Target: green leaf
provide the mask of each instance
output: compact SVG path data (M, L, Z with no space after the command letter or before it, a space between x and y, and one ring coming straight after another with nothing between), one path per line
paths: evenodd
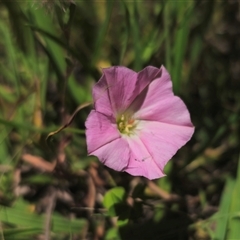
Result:
M213 217L216 218L216 229L213 235L214 240L215 239L222 240L226 239L227 228L229 216L229 212L231 203L231 197L228 197L232 195L235 183L235 182L232 178L228 178L221 198L220 205L218 213Z
M107 0L106 3L106 17L104 23L100 26L98 35L96 39L95 44L94 54L92 58L92 64L94 67L96 63L103 48L102 47L104 42L106 38L106 34L108 29L108 27L111 21L111 15L114 3L115 2L111 0Z
M169 3L166 2L165 6L164 7L164 13L163 11L164 19L164 35L166 36L165 41L165 46L166 50L165 59L167 69L171 72L171 44L170 31L170 24L171 20L170 15L170 7Z
M27 228L9 229L4 230L4 240L22 240L31 239L33 235L39 234L42 230L41 231L41 227L37 228L33 228L29 227Z
M11 121L5 120L0 118L0 125L2 124L8 127L20 129L32 131L37 132L47 133L52 131L54 131L52 130L56 128L38 128L31 125L28 125L24 123L20 122Z
M107 192L104 197L103 203L104 207L108 209L108 213L112 216L116 216L117 214L116 207L115 209L116 204L122 203L124 201L125 197L125 192L124 188L120 187L115 187Z
M172 70L172 74L173 88L175 93L179 93L181 83L182 73L182 69L187 46L189 40L190 26L190 20L193 12L194 2L189 1L188 3L180 1L178 3L178 27L176 31L174 44L173 51L173 55L174 63L171 70ZM187 8L186 6L187 3Z
M240 160L239 158L238 166L237 177L233 192L231 196L231 206L230 210L233 215L230 219L229 224L229 232L227 240L228 239L239 239L240 233L240 219L238 215L236 214L240 212L240 200L239 202L240 196Z
M108 230L105 237L105 240L114 240L112 239L117 240L121 240L121 238L119 234L118 229L114 228L112 228Z
M134 70L138 71L141 69L142 65L141 50L140 33L139 14L137 6L137 1L134 1L134 2L130 4L131 20L130 18L131 24L131 30L133 38L134 46L134 52L135 56L134 61Z
M24 228L29 228L29 230L34 231L39 233L43 232L43 228L45 220L45 216L36 214L33 210L33 206L27 203L22 200L18 200L12 207L7 207L1 206L0 211L0 221L13 225L15 230L20 230ZM76 219L72 220L65 218L59 214L53 213L51 217L52 225L52 231L56 233L80 233L81 229L86 227L86 220L82 219ZM9 231L9 229L8 234L10 234Z
M49 184L53 182L53 177L51 176L40 174L36 175L34 175L30 177L24 179L23 181L24 183L33 184Z
M125 22L124 31L122 37L122 44L121 48L120 59L119 61L120 65L122 64L125 53L126 53L128 41L129 41L130 25L130 14L126 4L124 0L121 0L120 2L122 6L124 13L125 11L124 24Z
M62 40L57 37L59 34L50 16L51 15L46 14L46 13L43 8L40 8L36 9L30 8L29 17L29 21L28 19L29 24L33 25L36 30L42 33L40 34L36 34L36 38L38 41L42 46L46 52L47 55L50 61L51 62L57 76L59 83L60 92L61 90L64 85L63 83L65 80L64 74L67 66L65 59L65 54L62 47Z

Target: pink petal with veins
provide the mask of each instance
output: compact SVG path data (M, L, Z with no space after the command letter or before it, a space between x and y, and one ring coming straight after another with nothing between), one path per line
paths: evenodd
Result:
M188 111L185 105L181 99L173 94L171 81L170 76L164 67L161 67L162 71L162 76L156 79L149 84L135 100L130 107L134 113L134 117L137 119L155 121L163 122L171 124L187 126L193 126L191 122L190 116Z
M125 138L128 143L131 150L131 155L129 163L125 171L132 175L137 176L143 176L149 179L153 179L165 176L164 172L163 174L163 169L160 169L155 160L153 155L152 154L145 145L143 141L137 136L133 136L135 137L127 137Z
M106 144L121 137L121 136L116 126L116 124L111 122L111 119L104 115L94 110L92 110L89 115L87 119L85 124L86 126L86 136L87 140L88 152L90 155L94 151Z
M139 133L139 137L148 151L149 151L156 164L161 171L163 171L164 167L169 160L176 154L177 150L187 143L191 138L194 131L194 127L185 126L181 126L158 122L152 121L141 121L138 127L143 130Z
M91 153L91 155L93 155L97 156L102 163L110 168L115 170L118 171L125 171L129 162L130 154L130 150L128 145L126 141L121 138L117 138L119 139L116 139L111 142L109 142L104 145Z

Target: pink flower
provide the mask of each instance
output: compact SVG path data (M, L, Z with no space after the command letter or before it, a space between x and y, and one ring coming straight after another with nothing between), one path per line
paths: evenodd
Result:
M194 128L191 122L189 113L185 105L181 99L173 94L170 76L166 69L162 66L160 69L150 66L137 73L125 67L117 66L103 69L103 75L93 88L94 110L91 111L86 121L86 131L88 154L97 156L102 163L111 168L117 171L125 171L134 176L143 176L149 179L159 178L165 176L163 169L166 164L178 150L189 141L194 131Z

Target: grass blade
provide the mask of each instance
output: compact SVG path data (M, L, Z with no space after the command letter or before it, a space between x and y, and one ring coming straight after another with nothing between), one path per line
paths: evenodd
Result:
M240 233L240 220L239 216L240 208L240 200L239 202L240 196L240 160L239 158L238 166L236 183L232 194L231 201L231 214L233 214L229 221L229 232L227 240L228 239L239 239Z

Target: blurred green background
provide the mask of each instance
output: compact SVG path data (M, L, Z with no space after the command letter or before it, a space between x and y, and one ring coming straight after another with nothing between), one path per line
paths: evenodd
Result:
M213 239L217 240L232 239L240 239L240 165L239 160L240 128L240 8L239 1L230 0L222 1L211 0L181 1L147 0L143 1L133 0L45 0L5 1L1 0L0 6L0 240L25 239L130 239L170 239ZM123 65L138 71L149 65L159 67L163 64L171 74L175 93L181 97L189 108L192 120L196 128L192 140L177 153L165 168L167 176L153 182L142 178L132 177L125 173L118 173L104 167L96 158L87 156L84 128L84 123L92 106L84 108L82 104L91 101L91 88L101 75L101 68L117 65ZM47 136L71 121L71 125L48 138Z

